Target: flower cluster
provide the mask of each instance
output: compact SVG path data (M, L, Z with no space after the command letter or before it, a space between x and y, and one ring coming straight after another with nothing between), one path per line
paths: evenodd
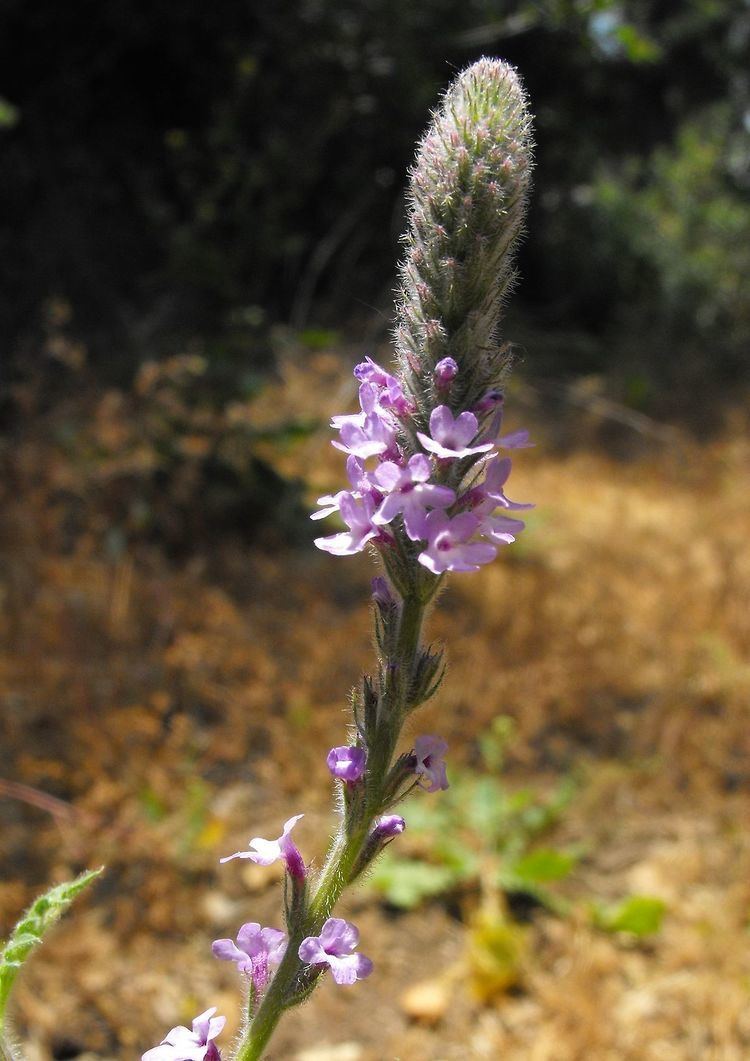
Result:
M319 498L320 509L311 517L318 520L338 512L349 530L314 540L317 547L338 556L360 552L369 541L383 549L396 545L401 534L421 546L416 559L436 576L448 571L475 571L495 558L498 546L512 542L525 524L506 513L534 506L509 500L503 489L511 470L511 458L499 456L498 449L512 450L531 446L526 430L500 436L503 399L500 391L488 391L473 409L455 414L445 402L460 370L453 358L444 358L434 367L434 393L441 401L429 415L429 433L417 429L414 401L407 395L399 379L368 359L353 370L359 386L360 413L331 418L340 435L333 445L347 454L347 472L351 489Z

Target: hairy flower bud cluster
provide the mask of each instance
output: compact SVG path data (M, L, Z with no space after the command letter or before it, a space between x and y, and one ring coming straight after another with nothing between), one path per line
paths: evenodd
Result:
M333 416L332 423L340 435L333 445L347 454L347 471L351 489L319 498L320 509L311 517L318 520L338 512L349 530L314 540L317 547L338 556L361 552L369 542L385 550L408 541L421 543L416 559L436 576L448 571L475 571L495 558L498 546L513 542L524 523L506 513L534 506L511 501L502 490L511 470L511 458L498 456L498 449L517 449L531 445L525 430L499 437L503 409L502 395L493 391L484 396L474 410L464 410L455 415L448 404L440 403L429 412L428 431L417 430L413 406L406 397L401 381L368 359L353 370L359 380L360 414ZM441 363L434 372L444 393L460 380L460 371Z
M455 363L462 374L457 399L464 408L471 407L487 389L502 383L509 361L508 351L497 342L503 302L514 283L513 253L522 230L532 163L531 119L524 90L513 67L498 59L482 59L463 72L449 88L417 150L408 193L410 207L397 309L396 344L406 389L424 415L443 379L446 360Z

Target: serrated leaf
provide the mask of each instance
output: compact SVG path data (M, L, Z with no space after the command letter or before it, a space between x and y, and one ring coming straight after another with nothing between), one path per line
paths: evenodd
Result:
M594 908L593 919L596 926L608 932L628 932L640 938L660 931L666 908L665 902L655 897L635 895L627 898L621 902L610 906Z
M59 919L78 894L103 872L101 868L97 870L84 872L74 880L55 886L34 901L17 924L7 941L0 951L0 1032L3 1026L6 1007L12 986L24 962L32 951L40 944L47 929Z

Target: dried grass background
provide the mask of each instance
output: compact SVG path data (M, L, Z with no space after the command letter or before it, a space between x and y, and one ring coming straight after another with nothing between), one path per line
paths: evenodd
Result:
M475 762L477 737L499 712L517 720L508 781L545 787L574 768L584 781L558 832L564 842L587 842L591 850L567 885L572 893L607 899L635 891L663 897L669 907L661 933L639 945L594 931L583 916L535 914L522 988L484 1008L455 977L429 1021L410 1018L402 1001L416 982L440 983L462 951L465 928L439 904L395 918L365 892L354 892L341 906L361 927L364 949L377 963L373 979L346 992L325 984L312 1004L286 1017L268 1058L304 1061L443 1061L480 1058L534 1061L736 1061L750 1056L750 441L741 415L716 440L700 444L676 432L639 437L628 460L615 460L598 447L596 418L580 413L567 452L551 446L560 425L540 414L521 383L509 401L509 430L528 423L539 444L516 459L510 496L538 503L523 539L480 575L454 578L431 620L430 634L447 642L451 668L440 696L422 712L419 730L444 734L457 761ZM325 751L342 739L347 691L371 658L367 596L372 560L331 558L308 547L287 550L261 541L252 550L220 537L182 563L167 562L156 547L137 546L109 561L101 547L101 527L66 528L76 473L55 435L55 412L8 451L2 501L0 788L0 932L40 888L87 865L108 864L104 882L63 923L25 971L15 994L14 1015L29 1058L135 1058L173 1026L212 1004L235 1021L238 995L235 971L210 959L209 942L251 919L279 925L279 894L273 869L217 863L253 835L272 835L286 816L305 811L298 838L307 857L322 857L329 801ZM353 403L346 354L325 351L303 365L289 356L275 388L238 413L271 425L299 408L320 419ZM268 456L281 471L305 477L311 499L344 479L325 426L301 445ZM130 430L116 394L99 398L86 425L92 447L99 434Z

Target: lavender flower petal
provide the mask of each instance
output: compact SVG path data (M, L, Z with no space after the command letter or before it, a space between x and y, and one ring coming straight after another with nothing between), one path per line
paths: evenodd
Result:
M443 757L448 748L447 744L442 738L432 735L424 735L416 738L415 743L415 756L416 760L415 773L419 776L427 779L430 783L426 788L426 792L433 792L450 787L447 780L446 766Z
M349 985L370 975L374 966L369 959L362 955L353 953L359 941L359 932L353 924L339 918L329 918L323 926L319 936L305 938L300 945L298 953L301 960L311 965L328 964L336 984Z
M354 746L339 746L331 749L327 757L327 765L332 775L336 778L351 784L360 780L365 770L366 754L365 749Z

